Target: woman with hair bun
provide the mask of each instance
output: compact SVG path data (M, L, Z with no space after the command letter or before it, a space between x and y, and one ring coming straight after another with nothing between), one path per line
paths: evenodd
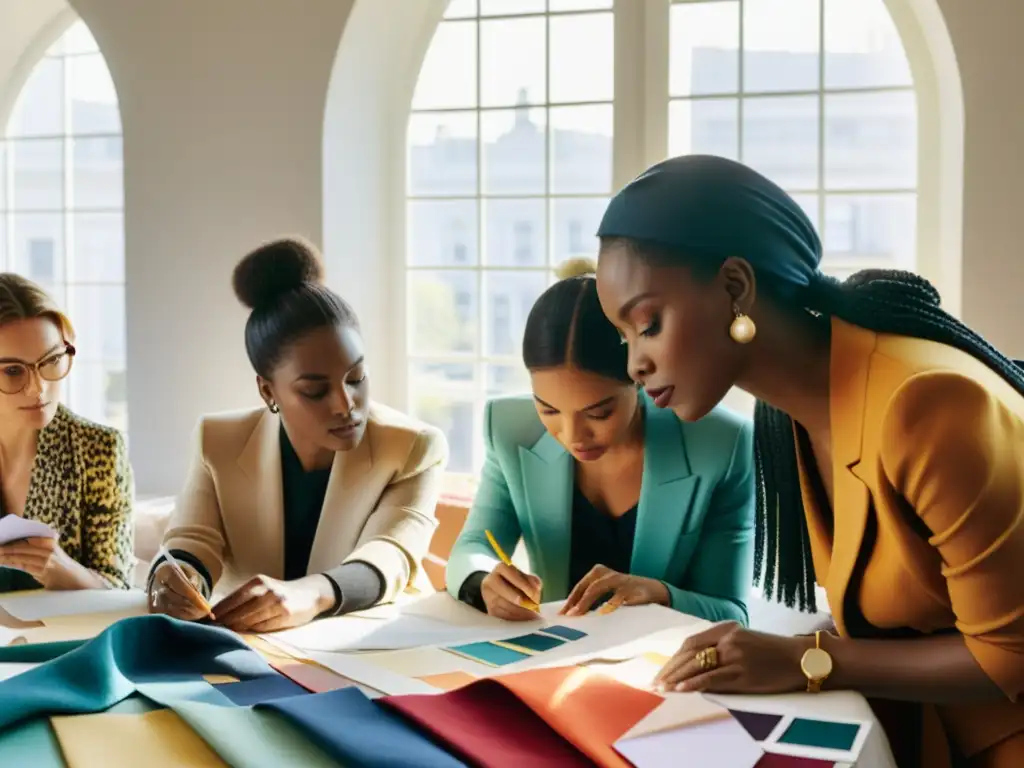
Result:
M598 300L593 263L575 259L563 265L559 281L539 296L526 321L522 356L531 378L533 395L499 398L487 404L485 423L486 460L480 487L464 529L451 554L446 573L450 594L487 613L510 620L531 620L536 603L566 598L564 613L577 616L608 600L604 609L655 602L709 620L747 621L746 601L751 587L754 495L751 424L720 407L698 423L685 424L670 411L659 410L637 389L627 370L627 351L616 328L605 318ZM488 531L508 553L523 539L533 574L502 563L488 539Z
M193 591L222 598L213 608L216 621L236 631L264 632L299 625L323 615L339 615L390 600L414 581L436 525L434 511L448 448L441 432L370 400L368 367L357 317L347 302L324 285L320 254L303 240L289 238L270 242L247 255L235 268L233 283L237 298L251 310L245 329L245 345L265 408L202 418L197 429L193 464L163 542L180 569L159 557L150 572L149 591L153 610L191 621L206 617Z

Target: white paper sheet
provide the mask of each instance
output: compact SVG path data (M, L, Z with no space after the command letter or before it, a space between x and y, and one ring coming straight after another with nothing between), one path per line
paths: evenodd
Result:
M13 629L0 625L0 647L8 646L20 638L24 637L24 629Z
M386 669L372 665L358 657L348 654L314 652L309 654L310 659L340 675L367 687L388 695L423 694L438 694L440 690L416 679L392 672Z
M34 668L39 665L32 663L0 663L0 682L7 680Z
M52 528L44 523L35 520L25 519L16 515L10 514L0 518L0 547L11 542L28 538L57 538L57 532Z
M732 716L672 730L658 732L630 739L622 739L614 745L616 750L637 768L678 768L683 754L687 765L714 766L718 768L754 768L763 755L763 751L744 728Z
M36 621L55 617L98 613L145 614L148 610L146 594L140 590L80 590L76 591L50 591L11 596L0 596L0 604L7 613L23 621Z

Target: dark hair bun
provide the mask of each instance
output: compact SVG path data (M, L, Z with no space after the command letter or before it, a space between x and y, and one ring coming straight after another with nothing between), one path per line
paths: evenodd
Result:
M302 238L288 237L272 241L261 246L244 257L235 268L232 281L234 291L239 301L251 310L273 305L284 295L306 284L320 284L323 280L323 268L321 256L315 246Z

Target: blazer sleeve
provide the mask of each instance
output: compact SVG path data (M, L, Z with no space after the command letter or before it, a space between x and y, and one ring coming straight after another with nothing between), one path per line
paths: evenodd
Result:
M883 421L882 466L889 483L905 498L931 534L929 542L938 553L957 625L971 654L987 675L1015 702L1024 688L1024 584L1020 565L1024 560L1024 472L1021 449L1024 444L1024 408L1015 412L977 381L955 373L942 371L919 374L906 381L893 397Z
M684 579L684 585L668 585L672 607L676 610L712 621L733 620L748 625L747 600L752 590L755 498L753 463L753 431L751 422L744 422L738 431L727 471L714 491L696 549Z
M83 560L82 565L98 574L114 588L130 589L135 561L134 550L134 519L133 515L134 487L133 475L124 438L119 432L105 431L100 433L99 444L92 449L110 458L109 462L104 462L94 475L90 469L90 499L83 526Z
M212 590L222 575L226 553L226 542L217 490L206 457L206 443L204 422L200 421L195 433L193 452L184 487L179 496L163 539L164 546L169 551L186 553L203 565L210 578L208 587ZM156 561L151 569L150 576L160 561Z
M459 600L461 586L475 572L490 573L500 561L486 538L485 531L490 530L504 551L510 553L514 550L521 536L521 529L505 476L497 457L494 442L492 414L492 404L488 403L485 412L485 461L478 489L464 527L451 552L446 569L446 588L452 596Z
M443 433L431 427L419 432L403 468L392 480L382 494L374 510L367 519L355 550L338 567L326 572L327 576L337 583L344 583L345 578L341 571L345 563L360 562L374 567L383 579L383 588L379 602L389 602L413 581L422 558L426 553L437 524L435 512L448 456L448 447Z

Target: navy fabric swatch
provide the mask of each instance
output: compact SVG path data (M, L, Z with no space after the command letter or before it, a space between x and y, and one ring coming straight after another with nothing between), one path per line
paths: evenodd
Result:
M275 712L303 731L308 738L330 755L346 765L356 765L368 768L465 768L465 764L423 735L399 716L370 700L358 688L351 687L327 692L278 700L257 707Z
M238 706L250 706L288 697L309 695L309 691L282 675L276 673L272 676L263 676L234 683L219 684L215 686L216 690L225 696Z

